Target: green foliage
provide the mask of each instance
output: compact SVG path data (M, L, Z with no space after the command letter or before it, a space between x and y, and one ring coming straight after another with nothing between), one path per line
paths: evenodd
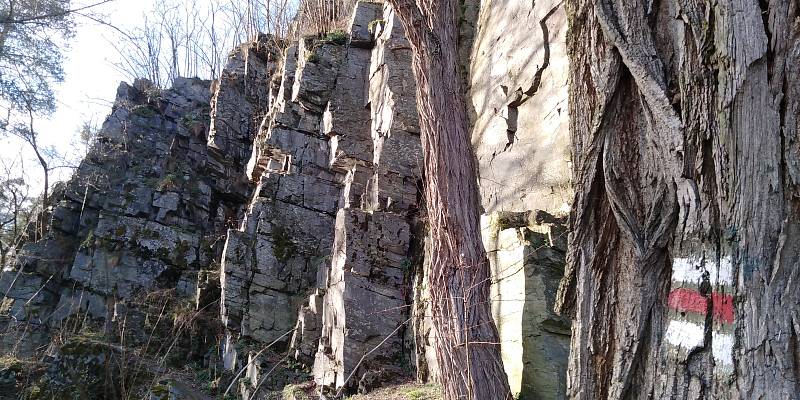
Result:
M51 112L55 107L52 84L63 80L62 57L61 49L73 33L73 23L68 12L70 8L70 0L39 0L35 1L0 2L0 22L3 30L0 42L0 68L3 72L0 78L0 99L8 108L37 114Z
M199 120L198 116L194 113L188 113L182 117L182 125L187 129L192 129Z
M183 267L187 267L186 263L186 259L190 252L191 248L190 244L186 241L180 241L177 245L174 252L176 261L178 262L179 266Z
M296 254L297 248L291 237L284 227L273 227L272 238L273 253L278 261L286 262Z
M286 385L282 391L282 398L285 400L310 400L312 399L300 385Z
M377 390L365 395L357 395L346 398L349 400L388 399L407 400L442 400L441 388L437 385L433 384L407 384L403 385L392 386Z
M94 245L95 241L95 239L94 230L90 230L89 232L80 245L80 249L86 249L90 248Z
M382 25L386 23L386 20L382 19L377 19L372 21L368 24L368 28L369 32L374 34L377 26L380 24Z
M336 30L325 35L322 39L323 42L333 43L338 45L342 45L347 44L349 38L349 34L341 30Z
M151 390L151 395L157 399L161 400L161 398L165 400L169 398L170 393L169 386L165 384L155 384Z
M152 117L156 115L156 111L151 108L150 106L146 105L138 105L134 107L133 107L131 111L134 115L144 118L148 118Z
M315 49L312 49L312 51L309 51L306 55L306 61L311 63L315 63L320 60L319 59L318 55L316 53Z
M127 230L127 226L123 225L119 225L115 230L115 234L117 237L121 237L124 236Z
M145 227L145 228L141 229L141 230L140 234L143 239L150 240L157 240L161 238L161 236L160 232Z
M410 400L418 400L429 399L433 398L434 394L434 390L429 388L420 388L418 389L414 389L406 393L407 398Z
M173 174L168 174L157 184L157 190L162 191L168 191L175 190L180 188L180 182L178 178Z

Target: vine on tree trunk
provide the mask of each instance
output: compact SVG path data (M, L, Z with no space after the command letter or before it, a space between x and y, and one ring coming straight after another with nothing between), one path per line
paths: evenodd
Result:
M425 200L428 213L432 260L428 271L434 328L436 333L435 348L446 400L506 400L512 397L500 354L499 336L492 317L489 299L490 269L480 233L479 214L480 206L477 183L476 163L470 142L470 132L462 79L459 69L459 42L460 0L391 0L392 4L403 23L414 54L414 71L417 82L417 97L425 165Z

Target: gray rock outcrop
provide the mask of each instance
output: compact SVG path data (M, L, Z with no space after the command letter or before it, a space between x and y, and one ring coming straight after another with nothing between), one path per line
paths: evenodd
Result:
M260 113L258 106L268 100L273 64L267 36L234 50L212 96L208 80L178 78L170 90L162 90L143 80L120 85L114 107L77 172L54 199L50 229L42 240L23 246L13 267L0 273L0 292L5 295L0 312L0 328L4 329L0 349L9 354L24 355L41 348L63 329L101 329L107 334L119 335L122 328L130 344L144 340L149 295L164 291L169 299L184 298L205 309L218 301L214 296L218 282L209 285L208 277L217 271L225 232L239 220L252 187L244 172L247 158L227 157L227 153L250 156L252 119ZM244 124L234 128L234 121Z
M197 172L203 170L206 160L205 132L208 125L209 82L194 79L178 79L171 90L161 91L145 81L138 81L132 86L123 83L119 88L114 110L105 122L94 144L75 175L65 186L63 197L53 206L51 229L43 240L23 246L14 269L3 272L0 278L0 292L4 293L3 328L8 332L24 332L32 337L41 335L42 341L26 340L16 343L13 334L3 335L3 347L9 349L20 343L42 344L71 317L108 323L124 319L135 308L125 307L150 292L161 289L173 289L183 280L195 281L199 270L211 264L214 254L209 242L217 229L225 223L216 217L237 205L214 201L215 194L208 180Z
M407 349L404 343L410 300L408 285L411 269L412 226L418 207L421 155L414 96L414 82L410 70L410 49L390 8L378 3L358 3L347 40L303 40L289 49L283 67L278 100L262 124L251 161L250 177L260 182L241 228L229 233L222 269L223 317L228 333L226 349L229 368L259 353L252 349L246 357L238 351L241 342L258 343L254 348L272 343L278 348L289 345L296 359L312 367L316 383L332 390L358 386L365 374L372 382L391 371L394 378L403 375L400 363Z

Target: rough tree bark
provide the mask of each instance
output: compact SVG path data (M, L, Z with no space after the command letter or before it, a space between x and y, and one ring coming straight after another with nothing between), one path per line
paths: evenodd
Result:
M404 26L414 54L413 64L417 85L417 97L425 165L425 200L428 213L432 260L428 271L434 328L437 333L435 347L446 399L504 400L511 397L500 354L498 333L491 315L489 299L490 272L487 257L481 240L476 165L469 138L469 122L466 112L465 91L458 65L460 2L456 0L391 0L393 5Z
M576 193L567 273L560 290L558 309L575 315L569 371L569 395L576 399L794 399L800 392L800 220L800 145L797 132L800 95L800 46L797 2L741 0L700 1L566 0L570 29L568 36L570 60L570 111Z

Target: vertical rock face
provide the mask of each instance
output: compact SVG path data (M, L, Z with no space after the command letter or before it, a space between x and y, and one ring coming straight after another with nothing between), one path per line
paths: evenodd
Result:
M410 70L411 53L402 29L391 8L361 2L354 14L351 46L347 58L354 61L349 69L341 69L335 93L351 93L344 101L332 102L332 129L338 145L333 160L341 168L349 168L343 198L362 202L348 201L337 214L335 241L329 270L320 286L325 288L321 335L314 365L314 375L318 384L337 388L357 386L364 391L403 375L404 333L409 321L408 292L412 252L411 226L416 215L421 167L421 151L414 95L415 85ZM355 125L360 118L335 117L335 109L354 109L363 106L369 119ZM361 36L370 19L374 20L375 40L370 55ZM365 82L353 79L351 73L370 71ZM364 186L363 177L370 177Z
M569 354L570 332L570 320L556 315L553 310L558 286L564 272L566 246L565 221L540 212L494 214L488 218L484 218L485 245L490 259L494 279L492 287L492 308L502 342L501 349L505 368L513 394L524 399L566 399L566 360Z
M342 45L331 43L319 43L317 49L310 43L290 48L283 69L282 81L278 99L261 127L253 156L251 177L259 182L245 217L239 229L229 233L222 262L222 317L230 336L229 340L250 339L266 344L277 340L285 346L290 340L298 308L315 284L317 271L329 255L333 240L334 222L340 195L340 186L335 173L328 168L329 150L327 138L320 132L322 112L334 82L329 70L323 70L317 63L333 68L334 76L344 50Z
M473 142L480 169L480 185L485 212L541 210L565 213L573 197L570 186L570 155L567 108L567 79L568 65L565 43L567 24L566 12L561 2L556 0L548 1L501 0L481 3L469 66L470 92L474 114Z
M211 100L211 106L215 111L212 117L208 136L209 162L209 171L220 193L228 193L239 198L243 201L249 197L252 187L247 184L246 167L252 152L252 145L261 122L270 106L275 100L274 85L270 84L280 55L275 49L273 37L261 34L255 42L241 45L232 52L224 69L214 88L214 94Z
M205 174L208 158L205 141L209 120L209 82L195 79L178 79L171 90L162 91L145 81L138 81L132 86L121 84L112 113L105 122L93 146L73 178L64 185L63 193L54 207L51 228L46 238L23 247L14 269L4 271L0 277L0 291L7 295L3 302L4 329L27 339L16 342L13 334L3 335L3 350L15 352L18 344L41 344L26 338L33 332L44 342L72 319L77 319L73 327L88 321L105 324L107 331L112 323L129 320L135 342L136 322L141 318L137 304L142 304L146 295L159 290L172 290L179 296L194 298L199 271L211 266L215 250L211 244L224 229L227 215L235 214L236 204L224 201L224 194L215 190L213 181Z
M260 182L241 228L229 233L222 265L223 319L228 332L227 350L230 367L247 356L237 351L242 341L289 346L296 359L312 367L316 383L332 390L360 386L364 391L381 382L401 376L410 298L407 290L411 266L411 229L418 207L421 156L414 94L415 86L410 70L411 55L400 25L395 22L391 9L377 3L358 3L348 37L325 40L305 39L288 51L276 102L263 122L250 165L250 176Z
M562 3L557 1L531 2L516 0L480 2L474 28L472 54L468 59L469 81L473 115L473 144L479 164L480 186L484 210L483 235L493 272L492 305L501 338L503 359L512 390L521 399L557 399L566 397L566 372L569 349L569 321L553 314L555 294L564 271L566 243L566 221L547 214L566 215L572 200L567 105L567 58L565 44L567 18Z

